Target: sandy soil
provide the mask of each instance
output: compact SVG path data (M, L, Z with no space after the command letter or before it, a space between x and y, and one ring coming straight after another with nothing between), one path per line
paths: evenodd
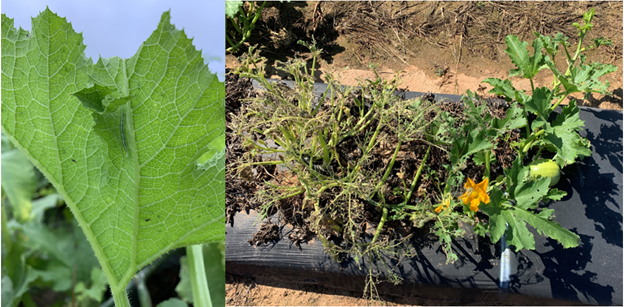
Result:
M252 281L247 280L243 280L228 276L226 283L226 305L231 306L365 306L369 305L390 306L399 306L399 304L390 302L376 301L372 301L362 298L362 294L351 293L333 289L324 289L320 292L319 289L299 289L295 290L287 288L281 287L258 284Z

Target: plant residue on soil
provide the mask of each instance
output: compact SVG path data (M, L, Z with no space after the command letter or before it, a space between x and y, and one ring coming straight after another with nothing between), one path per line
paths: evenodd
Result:
M453 94L462 94L468 89L485 95L492 87L481 83L483 79L491 77L504 79L513 66L505 51L505 35L516 35L522 40L532 40L534 31L553 36L559 31L569 37L572 44L576 44L577 37L572 22L581 22L583 13L591 7L595 9L594 29L586 39L589 41L602 36L612 40L614 46L603 46L587 53L589 63L596 61L618 66L616 73L607 76L612 94L606 96L595 94L588 100L582 100L582 95L572 95L578 105L622 110L622 26L622 2L523 1L515 2L477 1L465 2L459 1L393 2L389 1L309 2L268 2L250 40L246 45L258 45L262 55L268 59L267 78L287 78L276 69L276 61L284 62L295 57L310 57L308 50L296 42L300 40L310 42L314 37L322 51L317 82L325 82L325 72L335 71L342 85L356 85L358 79L374 78L368 64L379 65L378 72L382 77L390 79L397 72L401 72L402 87L411 91ZM544 72L537 75L534 81L536 87L550 85L552 79ZM237 58L244 50L236 54L226 54L226 67L238 66ZM517 88L530 91L530 83L525 79L511 78ZM563 67L566 63L560 62L557 67Z

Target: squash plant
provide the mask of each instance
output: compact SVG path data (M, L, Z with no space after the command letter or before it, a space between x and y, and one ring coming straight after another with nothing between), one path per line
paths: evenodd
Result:
M131 59L101 58L95 63L85 56L82 35L75 32L70 23L47 9L34 19L31 32L15 28L13 20L2 14L2 131L52 183L68 205L90 243L107 279L117 306L130 306L124 289L138 270L173 248L224 240L224 147L219 141L224 133L224 84L211 72L189 38L170 23L170 12L163 13L157 28Z
M510 170L505 170L505 178L499 181L498 187L491 189L491 201L480 208L491 218L488 228L492 242L497 242L506 231L510 243L518 250L523 248L534 249L535 242L533 236L526 227L526 223L532 225L538 232L561 242L565 248L578 246L580 239L577 235L561 227L552 220L553 209L544 208L536 212L540 200L560 200L567 193L551 187L559 180L559 169L591 155L590 142L578 134L585 123L579 118L579 109L573 99L557 114L551 114L568 95L579 92L585 93L585 99L592 93L606 94L609 83L598 80L599 77L617 70L615 65L596 63L587 64L583 52L604 45L611 45L610 39L598 38L588 45L583 44L587 33L593 26L591 22L595 13L593 8L583 15L583 25L576 23L572 24L578 29L579 40L574 53L567 49L572 46L563 34L559 33L554 37L534 33L536 38L532 43L533 55L529 55L527 48L529 42L522 42L512 35L506 37L507 53L517 68L510 71L510 75L530 79L532 92L530 96L524 92L514 88L511 81L489 78L483 81L495 86L490 92L500 95L508 101L516 100L523 109L522 113L526 119L524 140L519 145L517 158ZM533 87L533 79L541 69L549 69L553 74L552 88L545 87L537 88ZM555 66L555 56L563 50L567 66L566 73L561 73ZM499 188L505 182L506 189Z

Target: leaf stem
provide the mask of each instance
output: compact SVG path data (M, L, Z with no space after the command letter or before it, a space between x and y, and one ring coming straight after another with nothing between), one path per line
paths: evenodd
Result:
M141 271L135 275L135 280L137 288L137 292L139 297L139 303L141 307L151 307L152 305L151 297L146 285L144 273Z
M119 287L115 288L111 287L111 292L114 300L115 306L116 307L131 307L128 297L126 293L126 289L125 286L121 286L123 287Z
M383 207L382 210L382 216L377 228L374 236L370 244L372 245L377 239L387 219L388 211L389 210L385 207Z
M381 187L386 181L389 175L390 174L396 159L401 146L401 141L398 141L398 143L391 160L389 163L385 173L384 174L380 182L379 182L375 188L375 192L378 191Z
M212 301L210 295L204 264L202 246L201 244L186 247L188 263L192 289L194 306L199 307L212 307Z
M429 146L421 164L418 169L414 178L411 185L410 190L405 200L405 204L407 204L408 203L410 199L417 182L424 167L426 161L429 155L431 147L431 145L429 145Z
M551 108L551 112L555 110L557 106L559 106L560 103L565 99L567 94L564 94Z

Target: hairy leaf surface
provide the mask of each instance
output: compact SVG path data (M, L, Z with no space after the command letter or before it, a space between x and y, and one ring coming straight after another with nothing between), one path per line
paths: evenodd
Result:
M214 155L211 160L199 165L196 160L211 149L210 143L224 133L224 86L208 68L189 38L171 24L169 11L164 13L157 28L132 58L101 59L95 64L85 56L82 35L75 32L67 21L47 9L33 19L32 32L14 28L13 20L2 14L2 130L21 151L45 174L65 200L83 229L112 287L123 288L136 271L170 249L200 243L224 240L224 151Z

